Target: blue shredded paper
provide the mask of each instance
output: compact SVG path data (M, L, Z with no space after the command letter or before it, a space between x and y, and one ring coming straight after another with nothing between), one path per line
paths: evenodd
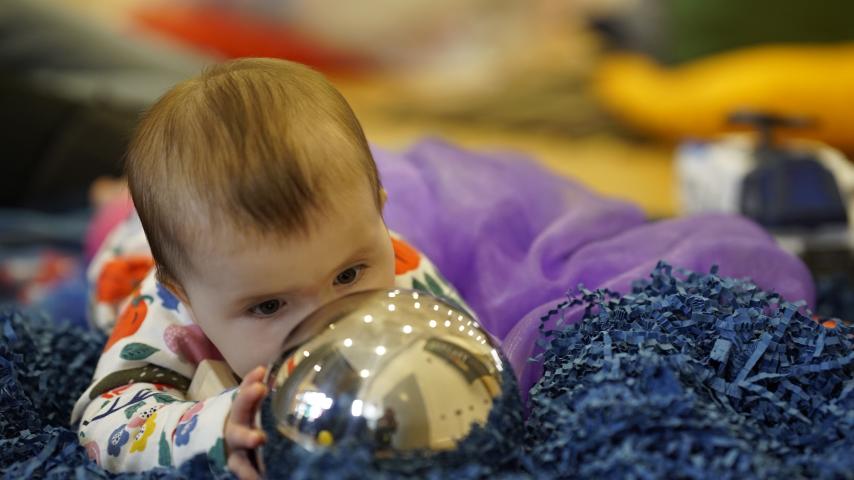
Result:
M636 283L631 294L621 296L611 292L582 290L552 312L555 316L570 308L585 307L585 319L559 331L545 331L544 376L530 391L531 407L527 442L541 472L562 477L603 478L661 478L679 476L694 478L854 478L854 329L840 323L832 330L809 318L801 305L792 304L745 281L719 277L714 269L707 276L686 272L677 276L671 267L660 262L649 279Z
M362 446L346 446L312 454L277 440L268 444L268 468L278 476L286 473L292 478L672 478L854 478L854 329L840 322L830 329L813 320L802 305L789 303L747 281L721 277L714 269L708 274L677 272L663 262L628 295L578 289L543 319L562 318L570 309L584 308L583 321L542 332L544 376L530 391L529 415L520 431L519 404L499 401L488 422L461 451L425 462L407 458L394 462L376 462ZM138 474L111 475L89 460L66 421L74 401L90 380L104 341L102 336L36 316L10 311L0 314L0 475L4 478L212 478L215 474L202 455L176 469L161 468Z

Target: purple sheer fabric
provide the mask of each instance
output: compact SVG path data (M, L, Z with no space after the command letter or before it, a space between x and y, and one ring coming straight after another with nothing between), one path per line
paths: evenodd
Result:
M538 379L539 366L526 360L535 353L540 316L565 298L565 293L581 284L590 289L602 287L624 293L630 290L631 282L648 275L659 259L678 267L706 273L712 265L719 265L721 275L751 278L759 287L781 293L788 301L805 300L812 306L815 289L809 272L800 260L783 251L758 225L738 216L706 215L648 223L638 206L597 195L576 182L554 175L525 156L508 152L473 152L433 139L422 141L400 153L374 148L374 153L389 200L384 211L388 225L428 255L469 304L485 327L500 340L525 392ZM580 311L566 319L577 322Z

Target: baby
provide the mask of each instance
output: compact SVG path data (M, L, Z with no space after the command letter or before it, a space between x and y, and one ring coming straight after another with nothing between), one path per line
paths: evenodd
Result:
M71 421L79 421L79 439L91 458L110 471L138 471L161 466L176 466L198 454L206 454L215 468L228 468L241 478L257 477L250 452L264 442L264 435L252 422L265 393L264 366L277 357L289 333L313 310L343 295L367 289L429 286L432 293L463 303L428 260L387 229L381 214L386 197L361 127L344 98L321 75L302 65L271 59L243 59L217 65L166 93L144 116L129 147L126 170L135 211L108 236L87 272L93 293L91 315L93 323L111 333L90 385L75 405ZM199 375L215 372L217 364L227 366L225 377L241 378L239 387L199 394Z

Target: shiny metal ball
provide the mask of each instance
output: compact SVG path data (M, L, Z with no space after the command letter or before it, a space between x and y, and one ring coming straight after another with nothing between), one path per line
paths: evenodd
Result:
M356 293L330 303L309 316L289 337L281 357L270 366L266 381L270 392L263 406L275 430L267 435L280 435L309 450L315 450L349 440L371 445L377 457L403 452L436 452L452 450L471 433L475 425L484 426L497 399L507 393L519 395L511 371L497 344L467 312L436 297L415 291L397 289Z

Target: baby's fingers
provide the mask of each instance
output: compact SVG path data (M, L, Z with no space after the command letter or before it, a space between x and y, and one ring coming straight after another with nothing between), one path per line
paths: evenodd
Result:
M231 409L230 421L236 424L248 426L253 424L255 413L261 400L263 399L267 392L267 388L256 379L253 383L248 375L243 381L240 387ZM263 369L261 369L261 374L263 377ZM258 370L251 372L254 374Z
M266 370L263 366L258 366L247 374L243 379L240 386L245 386L257 382L262 382L265 374Z
M224 436L228 458L228 468L241 479L258 479L258 474L255 468L249 460L249 451L253 450L265 442L266 438L263 432L253 427L255 414L260 403L266 394L267 389L261 382L266 371L260 366L245 376L231 406L231 410L226 421Z
M265 440L264 434L258 430L244 425L232 424L225 433L225 440L229 447L229 451L234 452L241 450L251 450L261 445Z

